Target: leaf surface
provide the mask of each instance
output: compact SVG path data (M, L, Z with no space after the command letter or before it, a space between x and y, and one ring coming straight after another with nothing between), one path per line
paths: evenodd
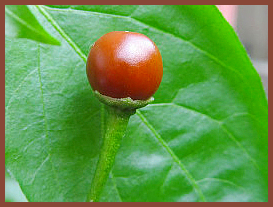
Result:
M140 110L130 118L129 125L102 197L100 201L268 201L268 109L267 100L259 77L232 28L223 18L218 10L213 6L37 6L37 16L43 26L61 41L61 46L46 45L28 40L6 38L6 166L18 181L22 189L29 201L85 201L95 169L101 143L101 105L93 95L85 74L85 61L91 45L102 35L111 31L131 31L143 33L149 37L157 44L163 57L164 73L162 83L156 94L154 103Z

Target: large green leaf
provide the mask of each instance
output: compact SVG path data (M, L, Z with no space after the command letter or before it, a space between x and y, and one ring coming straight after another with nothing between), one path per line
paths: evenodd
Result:
M164 67L163 81L155 97L154 103L138 111L131 119L101 201L268 201L268 107L266 97L259 77L233 30L214 6L37 6L37 16L45 28L61 40L61 46L46 45L31 41L19 39L15 41L6 37L6 166L17 180L29 201L85 201L88 193L98 157L101 142L100 119L101 115L100 104L93 95L85 74L85 61L90 47L99 37L108 32L116 30L127 30L143 33L155 41L161 51Z
M30 10L28 6L24 5L5 5L5 34L6 36L32 39L37 41L40 42L51 44L58 45L61 43L60 42L50 35L42 26L35 17L31 10Z

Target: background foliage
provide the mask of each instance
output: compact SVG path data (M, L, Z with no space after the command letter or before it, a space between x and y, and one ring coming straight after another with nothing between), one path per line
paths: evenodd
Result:
M6 20L6 31L17 31L19 39L6 32L5 58L6 144L5 149L6 167L19 183L28 201L85 201L96 165L101 144L100 117L102 116L100 103L94 98L85 73L85 62L90 46L103 34L115 30L140 32L151 38L158 46L163 57L164 73L162 84L156 94L154 103L138 111L131 119L101 201L268 201L268 105L260 79L235 33L214 6L25 6L23 12L8 12L21 10L16 6L6 7ZM37 35L31 31L34 27Z

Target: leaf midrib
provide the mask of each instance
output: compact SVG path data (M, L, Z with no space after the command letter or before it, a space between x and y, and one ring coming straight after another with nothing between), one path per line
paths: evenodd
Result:
M161 136L161 135L157 133L157 132L154 128L148 121L140 111L141 110L137 110L136 114L138 115L141 120L148 128L153 134L170 155L173 159L175 163L176 162L182 171L183 171L193 187L196 191L202 201L205 202L206 200L204 195L202 191L196 182L194 178L190 173L172 150L164 140Z
M85 62L87 61L87 57L86 56L77 45L61 28L58 24L52 17L52 16L45 11L41 5L36 5L36 7L38 10L47 20L59 33L64 39L75 51L83 60Z
M223 125L223 123L230 117L228 117L222 120L218 120L214 118L209 115L196 110L197 109L192 109L187 107L180 104L172 103L160 103L158 104L152 104L150 105L154 107L161 106L170 106L182 108L186 110L205 117L213 122L218 125L227 136L244 152L245 156L249 159L256 169L258 169L261 173L261 170L257 162L249 153L245 148L236 138L230 131L228 128ZM240 115L246 115L246 114L251 116L251 114L245 113L240 113ZM234 114L230 116L231 117L239 114Z

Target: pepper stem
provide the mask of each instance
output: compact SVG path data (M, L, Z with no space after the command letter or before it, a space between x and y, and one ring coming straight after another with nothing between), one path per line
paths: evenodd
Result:
M108 179L109 175L114 163L116 154L120 146L121 141L123 136L124 136L129 119L132 114L132 111L122 110L118 108L106 105L103 107L105 107L107 114L106 119L104 124L105 128L103 133L103 137L104 137L99 158L94 176L92 182L91 190L88 196L88 202L98 202L101 194L106 183Z
M94 94L104 105L103 109L107 112L106 121L103 113L102 119L103 117L102 124L103 124L102 129L103 142L99 158L94 176L92 182L91 190L87 198L87 202L98 202L101 194L106 183L108 179L109 175L114 163L116 154L126 130L130 116L136 112L136 109L143 107L150 103L154 100L152 96L146 100L133 100L129 97L125 98L114 98L106 96L101 94L97 91L95 91Z

